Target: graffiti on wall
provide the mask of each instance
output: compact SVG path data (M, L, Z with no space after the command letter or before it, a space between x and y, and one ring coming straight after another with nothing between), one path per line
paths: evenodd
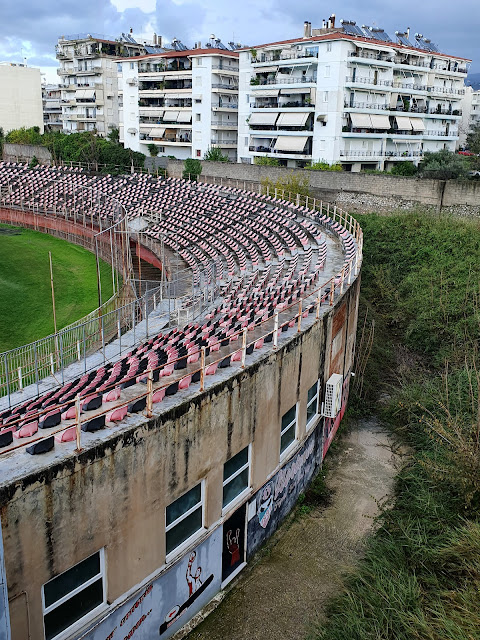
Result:
M245 561L245 528L246 504L244 504L231 515L225 522L223 526L222 574L222 582L228 579Z
M220 589L222 569L222 540L221 529L219 528L191 552L186 554L172 567L130 599L112 611L92 628L78 637L87 640L129 640L133 638L152 638L157 637L166 640L207 604Z
M249 518L247 530L247 543L248 559L257 550L264 540L270 536L289 512L300 494L313 476L316 468L316 453L321 444L317 441L320 433L319 429L315 429L299 451L285 466L281 468L273 478L259 490L249 505Z
M348 373L343 382L342 389L341 409L340 410L335 418L325 418L323 442L323 458L326 454L342 420L345 412L349 393L349 389L350 373Z

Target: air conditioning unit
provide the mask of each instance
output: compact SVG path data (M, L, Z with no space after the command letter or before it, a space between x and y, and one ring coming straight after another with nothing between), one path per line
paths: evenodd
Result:
M341 408L342 396L342 389L343 377L339 374L332 374L326 384L325 397L322 414L324 417L335 418Z

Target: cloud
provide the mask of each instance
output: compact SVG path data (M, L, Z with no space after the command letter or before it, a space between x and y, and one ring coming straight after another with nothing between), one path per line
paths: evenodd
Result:
M323 18L328 18L330 10L340 18L356 20L360 24L383 27L393 39L395 30L405 30L409 25L413 32L421 32L438 44L441 51L474 59L478 54L479 13L477 0L460 0L452 11L452 5L445 0L428 0L422 4L415 0L405 0L401 3L376 0L365 0L361 6L353 0L331 1L326 12L310 0L244 0L236 4L214 0L81 0L12 0L0 0L0 24L9 26L0 37L0 59L21 61L26 52L29 60L53 61L58 36L86 32L102 33L114 37L132 28L135 34L151 35L154 31L169 41L176 36L188 46L199 40L205 43L212 32L224 42L233 41L247 45L255 45L295 37L302 34L304 20L310 20L314 27L319 27ZM475 59L471 70L480 72L480 59Z

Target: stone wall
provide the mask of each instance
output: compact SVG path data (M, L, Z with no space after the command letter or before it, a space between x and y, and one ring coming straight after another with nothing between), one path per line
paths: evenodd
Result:
M38 159L39 163L50 166L52 163L52 157L50 152L46 147L38 145L15 144L5 143L3 149L3 161L29 163L34 156Z
M202 164L202 176L241 188L256 188L264 178L274 182L293 173L307 179L311 195L316 198L333 203L353 211L391 211L401 209L409 210L419 206L438 211L442 209L454 213L480 216L480 181L447 181L413 178L397 176L359 173L310 171L235 163L204 162ZM168 172L170 176L181 177L183 169L183 161L168 159Z

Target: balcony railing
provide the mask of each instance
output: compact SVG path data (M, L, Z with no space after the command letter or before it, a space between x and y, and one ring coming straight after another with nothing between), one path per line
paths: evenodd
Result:
M298 108L315 109L315 103L311 102L293 101L289 101L284 103L280 103L277 101L272 103L259 103L257 102L253 103L249 103L251 108L282 108L280 109L289 108Z
M212 83L211 85L212 89L224 89L238 91L238 85L233 84L221 83Z
M239 72L239 68L225 66L218 64L212 64L212 69L227 71Z
M345 102L344 107L347 108L357 108L366 109L385 110L389 110L389 105L382 103L373 103L359 102L353 101L355 102L349 103Z
M427 90L431 93L437 93L453 95L464 95L465 93L465 89L455 89L444 87L428 87Z
M253 83L252 86L263 85L289 84L309 84L318 82L316 76L299 76L301 77L296 77L278 78L278 77L266 79L258 79L258 82Z
M387 56L381 53L376 53L372 51L368 51L364 50L365 51L354 51L348 52L348 57L357 57L362 58L373 59L382 62L393 62L393 56Z
M212 105L212 109L219 109L217 108L226 109L224 108L233 109L238 109L238 104L220 104L216 105Z
M438 110L438 108L433 108L428 110L429 115L430 114L437 115L446 115L461 116L462 114L462 110L460 109L442 109Z
M402 158L411 157L423 157L423 152L419 150L392 151L372 150L340 150L340 157L356 157L360 158L387 157L404 157Z
M211 138L211 143L215 145L221 145L223 146L228 145L232 145L237 146L237 142L236 139L223 139Z
M424 61L412 59L404 58L397 56L394 59L395 64L403 65L414 66L422 68L430 68L430 63Z
M256 64L266 62L279 62L287 60L291 60L309 58L318 58L318 53L296 52L298 53L282 54L260 54L260 56L255 57L251 56L251 63Z
M377 86L392 86L394 81L388 80L379 80L375 81L373 77L346 76L346 82L350 83L371 84Z
M427 91L427 86L425 85L410 82L406 82L394 81L393 83L393 87L396 88L403 88L408 90L421 91Z

